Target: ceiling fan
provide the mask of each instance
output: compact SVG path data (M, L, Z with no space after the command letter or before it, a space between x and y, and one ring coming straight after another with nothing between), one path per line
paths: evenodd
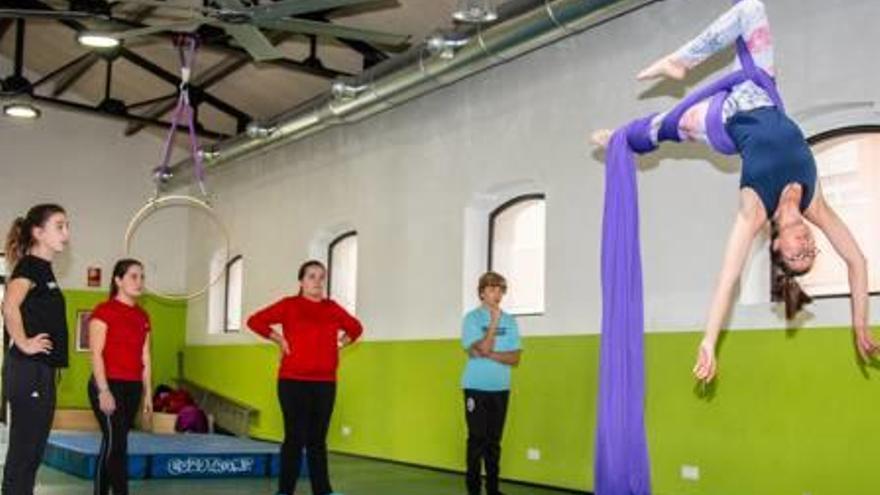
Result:
M35 8L9 8L0 6L0 19L35 19L58 20L66 19L75 20L86 20L90 19L109 20L110 16L106 14L92 11L39 9Z
M0 8L0 18L89 19L108 22L115 28L111 29L100 28L92 33L120 40L126 40L166 32L192 32L203 26L211 26L221 29L257 61L262 61L283 58L284 54L263 34L262 30L281 31L320 37L328 37L362 41L387 47L393 50L407 48L409 36L343 26L321 21L291 16L300 16L342 7L372 3L382 0L283 0L272 3L249 5L240 0L211 0L208 6L184 5L155 0L119 0L107 5L111 8L117 5L137 5L159 9L173 10L180 19L142 27L131 28L116 20L106 11L99 9L59 11L49 10Z

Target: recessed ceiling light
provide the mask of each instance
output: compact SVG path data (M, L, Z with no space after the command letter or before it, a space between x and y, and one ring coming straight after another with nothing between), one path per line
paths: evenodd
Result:
M40 110L31 104L23 103L12 103L3 106L3 114L10 117L25 119L34 119L39 118L41 114Z
M91 33L84 33L77 36L77 41L82 45L94 48L112 48L119 45L119 39L112 37L108 35Z

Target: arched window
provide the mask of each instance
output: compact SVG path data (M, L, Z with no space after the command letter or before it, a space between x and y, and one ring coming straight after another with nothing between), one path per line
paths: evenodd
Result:
M210 262L209 274L212 280L218 281L209 288L208 315L208 334L234 333L241 331L242 321L242 305L244 260L242 255L237 255L227 260L225 252L221 250L215 253Z
M328 249L327 262L328 271L327 278L327 290L329 297L335 301L352 314L356 314L358 251L358 239L356 231L349 231L338 236L330 242Z
M224 330L227 332L237 332L241 330L242 320L242 302L243 280L243 259L242 255L237 255L230 260L226 265L225 272L225 293L224 302L225 326Z
M545 196L541 194L529 194L516 197L498 207L489 214L489 234L488 269L500 273L508 280L508 289L504 305L511 314L540 314L544 312L545 302Z

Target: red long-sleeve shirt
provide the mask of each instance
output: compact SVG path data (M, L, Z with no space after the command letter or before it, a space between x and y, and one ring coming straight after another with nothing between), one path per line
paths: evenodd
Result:
M130 306L114 298L96 306L89 319L103 321L106 325L105 344L102 355L104 362L106 378L110 380L133 381L142 381L144 366L143 353L147 336L150 331L150 322L148 314L139 306Z
M335 302L329 299L325 299L319 302L309 300L301 296L294 296L285 298L255 313L248 319L247 324L250 329L261 336L268 338L272 331L272 325L281 325L283 335L290 348L290 354L283 355L278 374L279 378L309 381L336 381L336 373L338 365L338 331L343 330L353 342L362 334L363 329L361 323Z

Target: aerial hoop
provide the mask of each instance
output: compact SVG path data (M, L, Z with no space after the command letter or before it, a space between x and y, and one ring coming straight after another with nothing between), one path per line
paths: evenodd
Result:
M228 260L230 251L230 239L228 231L212 207L206 202L191 196L183 195L168 195L160 198L153 198L135 214L127 227L124 240L124 250L127 256L131 256L133 238L139 226L154 213L162 209L181 206L195 209L203 212L209 217L219 230L223 239L222 247ZM207 283L196 291L184 294L172 294L158 290L148 285L145 287L149 292L165 299L181 301L195 299L205 294L212 286L220 281L225 273L220 269Z
M230 237L227 229L207 200L208 195L204 183L204 168L196 131L195 113L189 94L189 84L199 40L192 34L176 36L174 44L178 52L181 64L181 79L177 105L172 114L170 128L165 140L161 164L154 169L153 178L156 184L155 194L132 218L126 230L124 240L124 251L128 257L132 255L132 240L139 226L154 213L162 209L173 207L187 207L203 212L209 217L222 235L227 262L230 254ZM188 126L191 156L199 189L204 200L188 195L161 195L162 184L171 176L170 161L178 126L182 118ZM146 290L165 299L182 301L189 300L202 296L223 277L224 271L220 270L217 274L212 275L207 283L196 291L184 294L172 294L158 290L147 285Z

